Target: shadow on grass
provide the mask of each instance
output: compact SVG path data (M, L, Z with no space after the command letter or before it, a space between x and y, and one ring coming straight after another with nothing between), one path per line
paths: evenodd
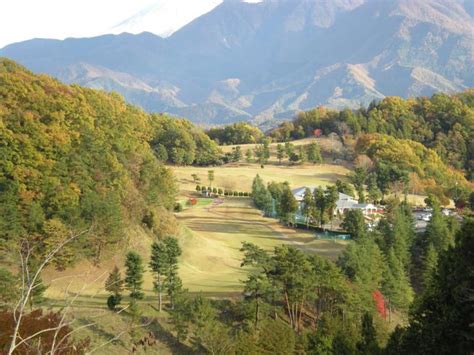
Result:
M184 344L178 342L174 336L161 325L158 321L155 321L147 328L152 331L156 339L167 346L171 349L173 353L178 354L199 354L188 346Z
M96 335L108 341L116 336L116 334L111 333L104 330L100 325L96 324L91 325L86 328L91 331ZM77 322L79 326L84 326L88 324L90 324L90 320L86 318L79 318L78 317ZM122 347L127 348L124 342L119 338L111 342L114 344L119 345Z

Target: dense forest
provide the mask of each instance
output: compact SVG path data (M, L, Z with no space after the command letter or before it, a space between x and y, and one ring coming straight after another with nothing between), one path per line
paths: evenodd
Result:
M88 230L87 234L72 243L69 251L55 261L57 267L63 269L80 257L87 257L99 262L103 248L124 241L123 228L129 222L138 223L147 215L161 210L165 211L173 207L176 188L171 172L156 158L153 141L162 134L162 125L172 121L166 117L152 116L126 103L120 96L74 86L66 86L46 76L36 75L8 60L0 60L0 195L0 238L2 245L2 253L9 259L21 239L26 238L41 246L35 250L39 257L74 232ZM172 157L174 147L167 146ZM176 120L176 125L187 123Z
M398 139L411 140L422 144L426 147L434 150L444 162L453 167L464 172L469 179L474 178L474 88L455 95L435 94L430 98L424 97L405 99L398 97L388 97L378 102L374 102L365 109L337 111L321 107L298 114L292 122L285 122L270 132L270 136L279 141L285 141L312 136L316 129L321 129L325 135L334 132L342 137L349 135L359 136L366 133L370 134L377 133L388 135Z

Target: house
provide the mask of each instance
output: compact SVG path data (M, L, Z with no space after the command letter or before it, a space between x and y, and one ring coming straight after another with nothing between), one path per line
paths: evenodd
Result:
M375 214L380 213L380 209L376 206L370 203L360 203L353 197L349 195L343 193L339 193L339 197L336 203L336 208L334 212L335 215L342 215L348 210L361 210L364 216L370 216ZM292 192L295 198L300 204L300 210L302 206L301 204L304 198L305 189L309 188L314 194L314 190L318 187L312 186L309 187L305 186L292 190Z
M370 203L356 203L350 208L356 210L361 210L364 216L373 215L379 212L379 211L378 207Z
M339 193L339 197L336 203L336 208L334 212L335 215L340 214L342 215L345 211L351 209L353 206L358 204L358 201L353 198L353 197L343 193ZM314 190L318 187L312 186L309 187L305 186L299 188L293 189L292 192L296 200L300 203L300 207L302 207L301 204L304 198L305 189L309 188L314 194Z

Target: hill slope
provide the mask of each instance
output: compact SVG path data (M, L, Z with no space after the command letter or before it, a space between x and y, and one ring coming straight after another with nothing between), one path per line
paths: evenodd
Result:
M324 104L335 107L351 106L357 107L374 99L392 95L428 95L438 91L450 92L474 85L474 25L472 6L461 0L402 0L388 1L366 0L265 0L257 4L233 0L226 1L165 39L149 33L112 35L88 39L46 40L33 40L8 46L0 51L0 55L11 57L35 71L49 73L69 82L120 92L130 101L150 111L163 111L186 116L197 122L212 124L254 118L256 123L263 124L267 121L291 116L298 110Z
M154 133L152 116L139 109L127 104L120 96L74 86L67 86L46 76L35 75L12 61L0 59L0 158L0 258L14 258L17 254L12 252L23 238L27 238L37 246L35 252L39 255L77 231L89 231L74 243L70 250L56 260L56 267L62 270L78 259L86 257L97 263L108 246L128 241L124 230L131 226L141 226L144 215L159 211L161 216L167 216L166 210L173 207L176 190L172 173L157 160L150 145Z

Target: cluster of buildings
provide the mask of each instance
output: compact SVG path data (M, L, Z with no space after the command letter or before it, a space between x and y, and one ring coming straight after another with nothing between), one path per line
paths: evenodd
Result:
M364 216L367 225L369 229L374 228L377 224L384 211L383 207L377 206L371 203L360 203L352 196L339 192L338 200L336 202L336 206L334 213L335 221L331 221L330 229L334 232L340 230L340 225L344 213L350 210L360 210ZM308 187L313 193L317 186L306 187L308 186L302 186L304 187L297 188L292 191L295 198L298 202L300 206L295 216L295 221L302 223L306 220L302 213L303 209L303 203L305 191Z
M334 211L335 216L340 215L342 216L346 211L351 210L360 210L364 216L368 217L377 215L383 213L383 209L370 203L360 203L351 196L339 192L339 197L336 203L336 208ZM292 190L292 191L295 198L301 206L301 204L304 198L305 189L309 188L314 194L314 190L318 187L309 187L305 186Z

